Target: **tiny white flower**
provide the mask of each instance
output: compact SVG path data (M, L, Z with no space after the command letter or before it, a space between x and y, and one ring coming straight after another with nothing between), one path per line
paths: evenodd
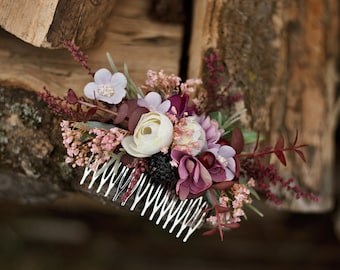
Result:
M94 76L94 81L87 84L84 89L85 96L91 99L95 99L100 100L106 102L110 104L119 104L126 95L126 91L125 89L127 84L127 80L124 74L119 72L112 74L108 69L102 68L97 71Z

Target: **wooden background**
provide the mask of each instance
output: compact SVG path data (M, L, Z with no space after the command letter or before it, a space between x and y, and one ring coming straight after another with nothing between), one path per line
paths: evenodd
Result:
M49 15L30 21L43 27L40 38L33 34L36 28L7 15L10 10L18 11L19 6L11 6L13 1L0 0L0 25L6 30L0 30L0 188L0 269L7 269L158 269L273 269L302 269L337 269L340 265L340 251L338 241L340 237L339 186L336 154L339 149L335 136L339 106L336 89L339 73L339 19L340 8L336 0L310 1L224 1L220 0L172 1L120 1L81 1L81 8L70 7L68 1L50 1ZM245 102L238 105L248 107L248 118L243 125L265 131L269 142L273 142L281 132L290 139L297 126L302 133L301 141L311 145L306 165L297 164L294 158L289 157L291 171L283 170L288 176L293 174L305 188L318 192L322 199L320 204L296 204L287 196L285 209L291 211L277 211L264 204L258 205L265 214L263 219L253 216L236 231L229 232L223 244L216 238L203 238L198 234L187 244L183 244L156 226L135 215L119 211L99 201L89 192L85 198L76 183L78 178L61 165L62 155L58 122L35 97L33 91L40 91L44 85L57 94L63 95L69 87L80 93L90 78L65 50L55 49L63 37L70 37L85 47L90 59L89 64L94 70L108 65L104 53L110 52L119 68L126 62L132 76L138 85L144 82L146 69L163 69L167 72L195 77L202 75L202 60L208 50L215 49L220 53L226 66L225 80L234 79L233 90L245 93ZM26 33L25 38L14 32L17 26L25 27L18 32ZM24 12L37 13L39 9L22 8ZM57 20L66 11L68 20Z

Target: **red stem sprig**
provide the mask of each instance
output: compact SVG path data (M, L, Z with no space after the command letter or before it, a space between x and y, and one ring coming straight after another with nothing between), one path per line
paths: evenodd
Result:
M285 148L285 144L284 137L281 135L278 139L274 147L267 147L259 151L257 150L259 145L259 135L256 142L252 153L244 153L237 155L240 157L247 157L260 158L271 154L275 154L276 156L282 164L286 166L287 164L286 160L285 153L293 151L298 154L299 157L305 162L306 160L304 154L300 149L306 147L307 145L305 144L297 145L298 133L297 131L296 134L293 144Z
M230 207L221 206L219 202L217 200L215 196L214 189L213 187L210 187L208 191L212 200L213 206L205 210L207 212L213 211L215 216L216 216L217 221L217 225L211 229L203 233L204 236L210 236L218 232L220 238L222 242L224 238L224 229L229 228L227 229L232 229L239 228L241 224L237 223L224 223L221 219L221 214L226 213L231 211ZM228 186L231 187L232 185Z
M87 70L89 75L94 76L95 72L93 72L87 63L88 59L88 55L87 55L82 51L81 51L79 47L75 45L72 41L64 40L62 44L66 47L73 57L75 61L79 62L82 66L83 67Z

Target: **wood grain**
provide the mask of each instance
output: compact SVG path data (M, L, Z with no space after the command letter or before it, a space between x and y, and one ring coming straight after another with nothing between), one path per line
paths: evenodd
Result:
M4 0L0 0L0 26L6 30L24 41L37 47L54 48L61 47L63 40L72 40L79 45L85 48L92 46L96 43L98 31L103 28L104 23L114 6L116 1L112 0L94 1L72 1L64 0L42 1L31 0L31 1L20 0L16 1Z
M197 58L206 54L213 49L221 56L226 69L223 80L233 82L230 91L241 91L244 95L244 104L237 104L247 108L247 115L242 123L247 128L265 133L267 144L274 145L280 134L284 135L287 144L293 140L297 130L300 132L299 141L309 145L306 151L307 162L303 163L294 155L288 155L288 166L280 169L282 176L295 178L302 188L319 194L321 202L314 203L298 200L288 194L281 194L285 199L285 208L295 211L325 211L332 209L334 201L334 179L333 174L334 152L334 136L338 114L335 95L337 78L336 61L339 54L339 9L338 2L330 0L318 1L236 1L213 0L205 2L206 8L201 1L196 1L196 27L193 34L199 37L200 43L192 43L192 51L196 52L196 59L190 63L189 74L195 74L199 70L203 79L206 75ZM275 156L272 161L276 163Z

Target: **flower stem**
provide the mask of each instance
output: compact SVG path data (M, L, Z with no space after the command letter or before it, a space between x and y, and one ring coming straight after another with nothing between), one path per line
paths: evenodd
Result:
M86 102L87 101L78 100L79 103L83 105L88 107L95 108L95 107L99 110L106 112L115 116L119 115L118 114L117 112L114 112L110 110L106 109L102 107L97 106L97 105Z

